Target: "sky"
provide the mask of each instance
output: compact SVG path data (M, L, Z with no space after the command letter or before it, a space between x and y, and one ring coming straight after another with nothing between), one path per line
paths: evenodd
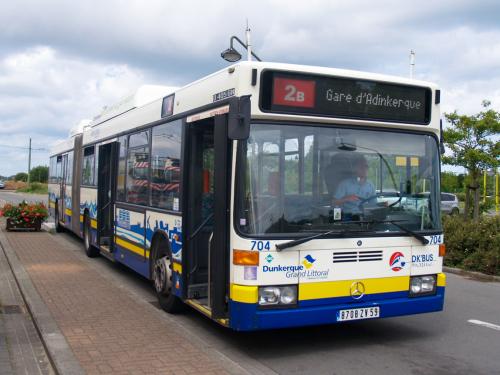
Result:
M416 51L415 78L437 83L442 89L442 111L472 114L482 110L481 103L484 98L490 100L495 111L500 109L500 2L492 0L388 1L289 0L253 1L89 0L79 2L50 0L0 0L0 163L0 175L8 176L28 169L28 138L32 138L32 166L48 165L48 149L60 140L67 138L70 129L84 119L90 119L99 114L104 106L113 104L144 84L182 86L228 65L220 56L220 52L228 47L230 35L236 35L243 41L247 18L252 31L253 50L265 61L295 63L358 70L409 77L409 50Z

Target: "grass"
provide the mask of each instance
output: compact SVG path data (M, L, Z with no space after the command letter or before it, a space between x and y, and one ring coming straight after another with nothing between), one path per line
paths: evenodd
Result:
M48 185L45 183L34 182L29 185L29 186L15 190L18 192L21 192L35 194L48 194Z

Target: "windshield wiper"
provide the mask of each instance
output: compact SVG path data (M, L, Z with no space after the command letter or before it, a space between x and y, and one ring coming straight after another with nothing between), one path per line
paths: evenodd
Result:
M358 232L365 232L367 231L354 230L350 230L345 228L343 229L335 229L324 232L319 233L314 235L303 238L298 239L275 245L276 249L278 252L287 248L293 247L310 241L314 239L321 238L327 236L331 234L335 234L341 236L347 233Z
M388 223L392 224L397 227L404 232L411 235L415 238L419 240L423 245L427 245L430 241L423 236L397 223L403 221L408 221L406 220L372 220L371 223Z

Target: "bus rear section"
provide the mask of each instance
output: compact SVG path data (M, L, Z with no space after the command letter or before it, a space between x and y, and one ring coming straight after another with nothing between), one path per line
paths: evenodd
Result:
M444 250L439 208L439 166L438 139L430 133L401 131L338 125L255 122L251 126L249 139L241 144L237 162L235 202L231 251L230 326L237 330L252 330L334 323L438 311L443 309L445 278L442 269Z

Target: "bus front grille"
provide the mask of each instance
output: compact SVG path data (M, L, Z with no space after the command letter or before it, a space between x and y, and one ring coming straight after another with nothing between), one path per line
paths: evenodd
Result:
M382 261L383 257L382 250L367 250L366 251L334 252L333 255L333 263L359 262L378 261Z

